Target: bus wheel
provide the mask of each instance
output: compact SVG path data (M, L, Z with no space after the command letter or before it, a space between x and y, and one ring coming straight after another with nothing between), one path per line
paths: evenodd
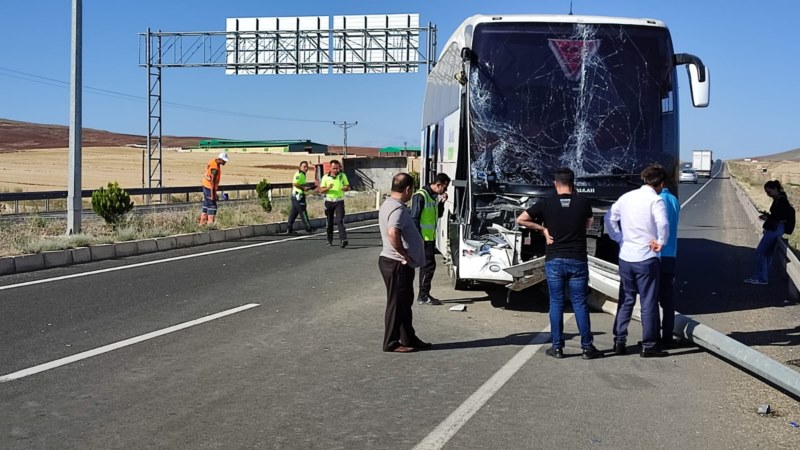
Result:
M469 283L459 277L458 264L458 260L453 260L449 266L448 264L448 272L453 289L462 291L468 289Z

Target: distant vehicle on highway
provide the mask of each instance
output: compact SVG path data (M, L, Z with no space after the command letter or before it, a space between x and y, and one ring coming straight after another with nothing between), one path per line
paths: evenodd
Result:
M696 171L691 168L685 168L681 170L679 178L679 182L682 183L687 182L696 184L698 181L698 175Z
M713 164L713 158L711 150L694 150L693 153L693 162L692 166L698 174L703 176L710 177Z

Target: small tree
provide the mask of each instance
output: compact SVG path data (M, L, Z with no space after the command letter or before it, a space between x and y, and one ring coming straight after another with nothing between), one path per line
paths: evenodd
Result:
M267 212L272 212L272 207L270 197L271 187L270 183L266 179L262 179L256 186L256 192L260 201L262 208Z
M413 171L409 173L412 177L414 181L414 191L416 192L420 187L420 176L419 172L415 171Z
M102 187L92 193L92 208L95 213L102 218L109 224L116 227L124 217L128 213L133 209L134 203L130 200L130 196L124 189L120 188L117 182L107 184L107 189Z

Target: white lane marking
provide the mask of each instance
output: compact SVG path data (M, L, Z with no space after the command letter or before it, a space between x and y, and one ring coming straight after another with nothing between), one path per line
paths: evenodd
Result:
M114 343L101 347L39 365L8 374L0 377L0 383L3 383L22 378L95 356L148 340L227 316L259 306L259 304L251 303L235 308L217 313L187 322Z
M500 388L504 386L513 375L546 343L550 341L550 325L533 337L529 343L525 346L468 398L415 447L414 450L428 450L441 449L460 429ZM565 323L573 317L572 312L564 315Z
M92 275L117 271L158 264L175 261L217 254L242 250L263 246L276 244L290 241L310 238L322 234L314 234L283 239L274 241L264 242L229 248L163 259L98 270L56 277L19 283L10 285L0 286L0 291L40 284L87 276ZM378 224L373 224L348 229L348 231L374 227L378 226Z
M724 166L724 162L715 174L711 176L707 182L697 191L684 202L680 205L681 209L682 209L693 199L707 186L709 185L711 180L719 174Z

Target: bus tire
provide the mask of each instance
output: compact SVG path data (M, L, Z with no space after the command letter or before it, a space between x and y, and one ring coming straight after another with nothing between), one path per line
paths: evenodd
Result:
M461 291L468 290L469 286L468 282L458 277L458 269L456 265L451 265L449 269L449 273L451 282L453 289Z

